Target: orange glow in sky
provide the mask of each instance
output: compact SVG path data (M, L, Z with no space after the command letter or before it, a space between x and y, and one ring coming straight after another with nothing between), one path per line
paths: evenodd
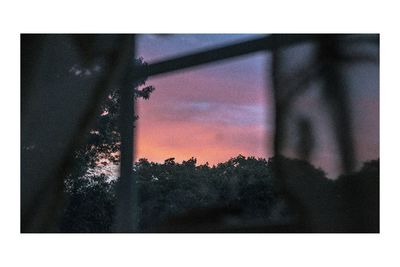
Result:
M173 158L178 162L195 157L199 165L207 162L211 165L226 161L239 155L267 158L273 156L272 142L274 129L273 106L271 87L271 79L268 74L270 54L256 53L251 55L149 78L146 85L152 85L156 88L148 101L140 100L137 109L139 117L136 140L136 159L145 158L151 161L162 162L166 159ZM354 88L362 88L362 90L353 90L351 107L354 117L355 150L360 163L366 160L379 158L379 77L366 77L360 72L353 76L360 78L351 80ZM237 35L183 35L163 36L141 35L138 46L138 55L143 57L146 62L151 62L213 46L230 43L235 39L249 38L249 36ZM311 98L299 103L298 113L305 112L313 119L316 135L316 153L311 161L316 167L320 167L328 173L336 175L338 156L335 140L328 117L321 117L325 106L319 106ZM291 133L290 139L296 139L295 133Z
M262 71L261 67L252 74L253 79L245 79L237 74L237 69L246 64L248 59L219 64L211 67L200 68L181 73L151 79L147 82L157 88L148 101L140 101L138 109L139 121L137 135L137 158L146 158L152 161L162 162L168 158L174 157L179 162L195 156L201 165L207 162L211 165L226 161L240 154L247 156L266 157L268 145L266 137L268 133L266 108L264 104L266 100ZM262 63L265 58L258 58ZM225 75L220 74L225 71Z

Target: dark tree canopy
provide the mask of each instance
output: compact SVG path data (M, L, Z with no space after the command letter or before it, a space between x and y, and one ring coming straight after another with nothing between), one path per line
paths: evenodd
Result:
M173 157L160 164L140 158L133 166L133 171L138 179L139 203L139 231L150 232L220 231L245 229L249 227L286 224L290 222L296 222L299 211L292 208L276 186L276 177L274 171L275 158L266 159L238 156L212 167L207 164L197 165L195 157L178 164ZM289 190L295 193L311 214L309 220L314 229L324 232L340 232L341 228L335 225L339 219L360 222L364 220L376 223L372 225L361 224L353 231L377 231L379 199L378 177L379 165L375 161L367 164L358 172L334 181L325 178L324 172L301 160L281 158L286 170L290 172L291 178L288 182ZM105 175L97 175L80 179L71 186L67 184L66 191L72 203L67 207L61 228L62 232L107 232L111 230L115 198L115 180L108 181ZM348 197L353 196L352 202L340 202L341 198ZM339 207L332 205L337 201L346 205ZM361 207L357 214L352 213L357 207ZM342 210L351 211L341 215Z
M119 164L120 138L120 133L118 128L120 112L120 89L111 89L107 97L101 106L101 111L97 116L95 125L90 131L86 142L76 151L75 158L75 169L72 176L79 176L84 175L89 168L94 168L100 165ZM149 100L151 93L156 89L152 86L146 86L147 78L142 78L141 80L131 81L125 86L131 87L134 92L134 96L135 100L140 99ZM132 68L140 66L141 67L146 67L147 63L141 58L139 58L134 61Z
M108 95L101 105L101 111L96 117L96 121L94 126L90 131L84 143L75 151L75 155L73 167L69 173L65 176L66 207L63 220L61 226L63 230L73 229L78 232L106 232L111 231L111 226L113 217L115 196L114 188L115 180L110 181L111 178L102 173L90 172L90 171L102 166L118 165L120 158L120 150L121 140L119 128L120 104L120 90L118 88L110 90ZM140 80L135 80L127 79L127 84L121 85L130 87L134 92L134 100L142 99L149 100L151 93L156 89L152 86L146 86L147 77ZM147 63L141 58L137 58L132 64L132 70L137 67L146 67Z

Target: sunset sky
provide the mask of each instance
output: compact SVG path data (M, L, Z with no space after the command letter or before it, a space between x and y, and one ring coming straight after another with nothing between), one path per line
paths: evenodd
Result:
M265 91L265 69L266 57L260 53L252 56L191 69L183 72L178 72L149 79L148 84L156 87L156 91L152 95L150 100L139 104L139 113L140 119L138 133L137 156L156 161L162 161L167 158L174 157L179 161L188 159L193 156L197 158L199 163L208 162L212 164L224 161L239 154L266 157L266 152L264 135L268 128L266 124ZM191 35L161 36L145 35L140 38L138 52L146 61L150 62L211 46L222 44L237 40L248 38L250 36L238 35Z
M239 154L247 156L266 157L272 156L273 114L273 104L271 100L270 79L267 72L269 68L270 56L262 53L255 53L247 56L159 76L148 79L147 85L153 85L156 89L149 101L140 101L138 107L139 121L137 135L136 158L146 158L152 161L163 162L166 158L175 157L178 162L194 157L201 163L208 162L212 164L225 161ZM137 54L150 63L175 56L237 41L257 37L257 35L139 35ZM357 154L360 160L374 159L379 157L379 90L377 90L379 77L374 77L366 84L356 80L357 87L364 87L363 91L353 93L353 111L357 119L355 134L363 138L357 138ZM321 149L312 162L330 173L336 174L335 152L330 138L321 127ZM314 109L318 113L317 104L308 102L309 110Z

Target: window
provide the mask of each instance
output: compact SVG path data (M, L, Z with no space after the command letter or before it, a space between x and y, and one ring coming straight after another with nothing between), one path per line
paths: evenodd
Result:
M21 35L21 42L21 123L22 127L21 164L21 232L60 232L59 221L65 195L72 206L64 211L63 215L89 208L80 221L68 221L67 227L75 224L79 232L138 232L142 231L159 232L379 232L379 35L280 35L244 36L226 35L220 38L216 35L141 36L127 35ZM214 99L235 98L244 101L250 96L235 88L235 77L258 75L265 81L265 99L273 100L263 106L273 128L259 130L271 136L271 146L265 145L265 151L272 156L264 160L239 156L214 168L190 158L179 164L171 158L157 164L144 160L132 165L133 154L144 154L142 146L134 146L140 138L149 144L154 141L159 154L159 141L150 140L135 121L135 99L147 99L155 88L161 88L186 83L194 86L199 71L207 75L202 82L210 87L199 87L193 101L154 107L148 116L157 111L167 116L153 125L153 132L172 121L166 110L182 115L182 109L191 110L193 118L200 121L210 116L221 126L226 118L245 123L262 119L260 109L249 105L231 107L208 102L202 94L213 87L229 85L232 93L229 97L214 92ZM167 203L177 216L165 216L165 223L142 229L141 215L160 217L166 208L150 201L155 195ZM236 67L254 58L266 64L264 71L238 68L234 76L227 77L227 69L234 73ZM109 166L113 161L121 168L120 178L105 179L103 166ZM155 61L146 63L134 53L147 45L159 50L147 55ZM182 48L182 52L160 47L166 39L179 48L176 40L183 39L192 44ZM200 199L206 203L186 212L181 210L193 198ZM188 173L195 173L198 181L191 184L189 179L170 179L171 172L183 177ZM220 198L208 198L210 189L204 186L203 180L212 183ZM196 151L200 142L189 132L188 140ZM69 183L73 172L90 178ZM243 140L250 142L253 125L249 125L249 130L243 133ZM139 117L142 110L151 107L139 103ZM226 77L225 81L213 81L213 76ZM148 209L140 204L146 194ZM74 159L89 164L84 166L74 164ZM157 188L161 182L173 189ZM252 212L246 212L243 203L252 208ZM180 96L188 93L183 88L179 88ZM74 191L72 195L64 192L72 187ZM87 207L81 204L90 202L94 205ZM99 221L93 218L106 214ZM244 81L251 87L253 81ZM187 189L196 186L198 190ZM201 138L208 138L200 133ZM216 44L215 48L207 47Z

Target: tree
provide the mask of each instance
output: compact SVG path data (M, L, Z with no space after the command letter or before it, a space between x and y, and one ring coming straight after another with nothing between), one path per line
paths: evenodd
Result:
M118 128L118 119L120 115L120 90L118 89L112 89L101 106L101 111L97 116L95 125L90 132L86 142L76 151L75 160L78 164L80 168L73 173L73 176L77 176L77 172L79 172L81 177L90 168L94 168L99 165L118 164L119 160L119 155L121 140L120 134ZM151 93L156 89L152 86L145 86L146 84L147 78L142 78L139 80L132 81L131 84L123 85L121 86L130 86L134 92L135 100L140 99L149 100ZM147 63L141 58L139 58L134 61L132 68L140 66L141 67L146 67ZM139 119L137 115L135 119Z
M196 159L192 158L181 163L175 162L174 158L167 159L162 163L157 163L141 158L133 165L133 171L138 180L139 194L139 231L150 232L218 232L222 231L291 232L329 232L378 231L379 224L379 161L367 162L360 171L349 176L342 176L336 181L328 180L322 170L316 168L304 160L291 159L279 157L283 167L287 188L300 204L292 207L288 195L281 194L280 188L276 186L276 180L283 178L275 176L276 158L264 159L239 155L223 163L211 167L207 164L196 166ZM60 229L64 232L107 232L111 230L115 197L115 180L110 181L105 174L88 176L66 183L66 191L71 200ZM306 220L307 228L301 222L301 215Z
M101 112L97 115L94 127L90 130L89 135L86 141L80 148L75 151L74 164L72 169L65 178L65 191L67 203L66 203L62 220L60 227L62 232L106 232L110 231L114 211L115 193L115 181L111 181L105 174L95 172L99 166L119 165L121 139L118 127L120 112L120 89L112 89L101 106ZM146 86L146 77L121 86L130 86L134 92L134 98L147 100L155 89L153 86ZM147 63L142 58L138 58L133 62L132 67L146 67Z
M110 232L113 220L115 200L115 181L108 181L107 177L103 174L100 175L76 179L71 179L66 182L66 187L65 192L68 196L69 200L69 204L65 210L63 219L60 225L60 232L102 232Z

